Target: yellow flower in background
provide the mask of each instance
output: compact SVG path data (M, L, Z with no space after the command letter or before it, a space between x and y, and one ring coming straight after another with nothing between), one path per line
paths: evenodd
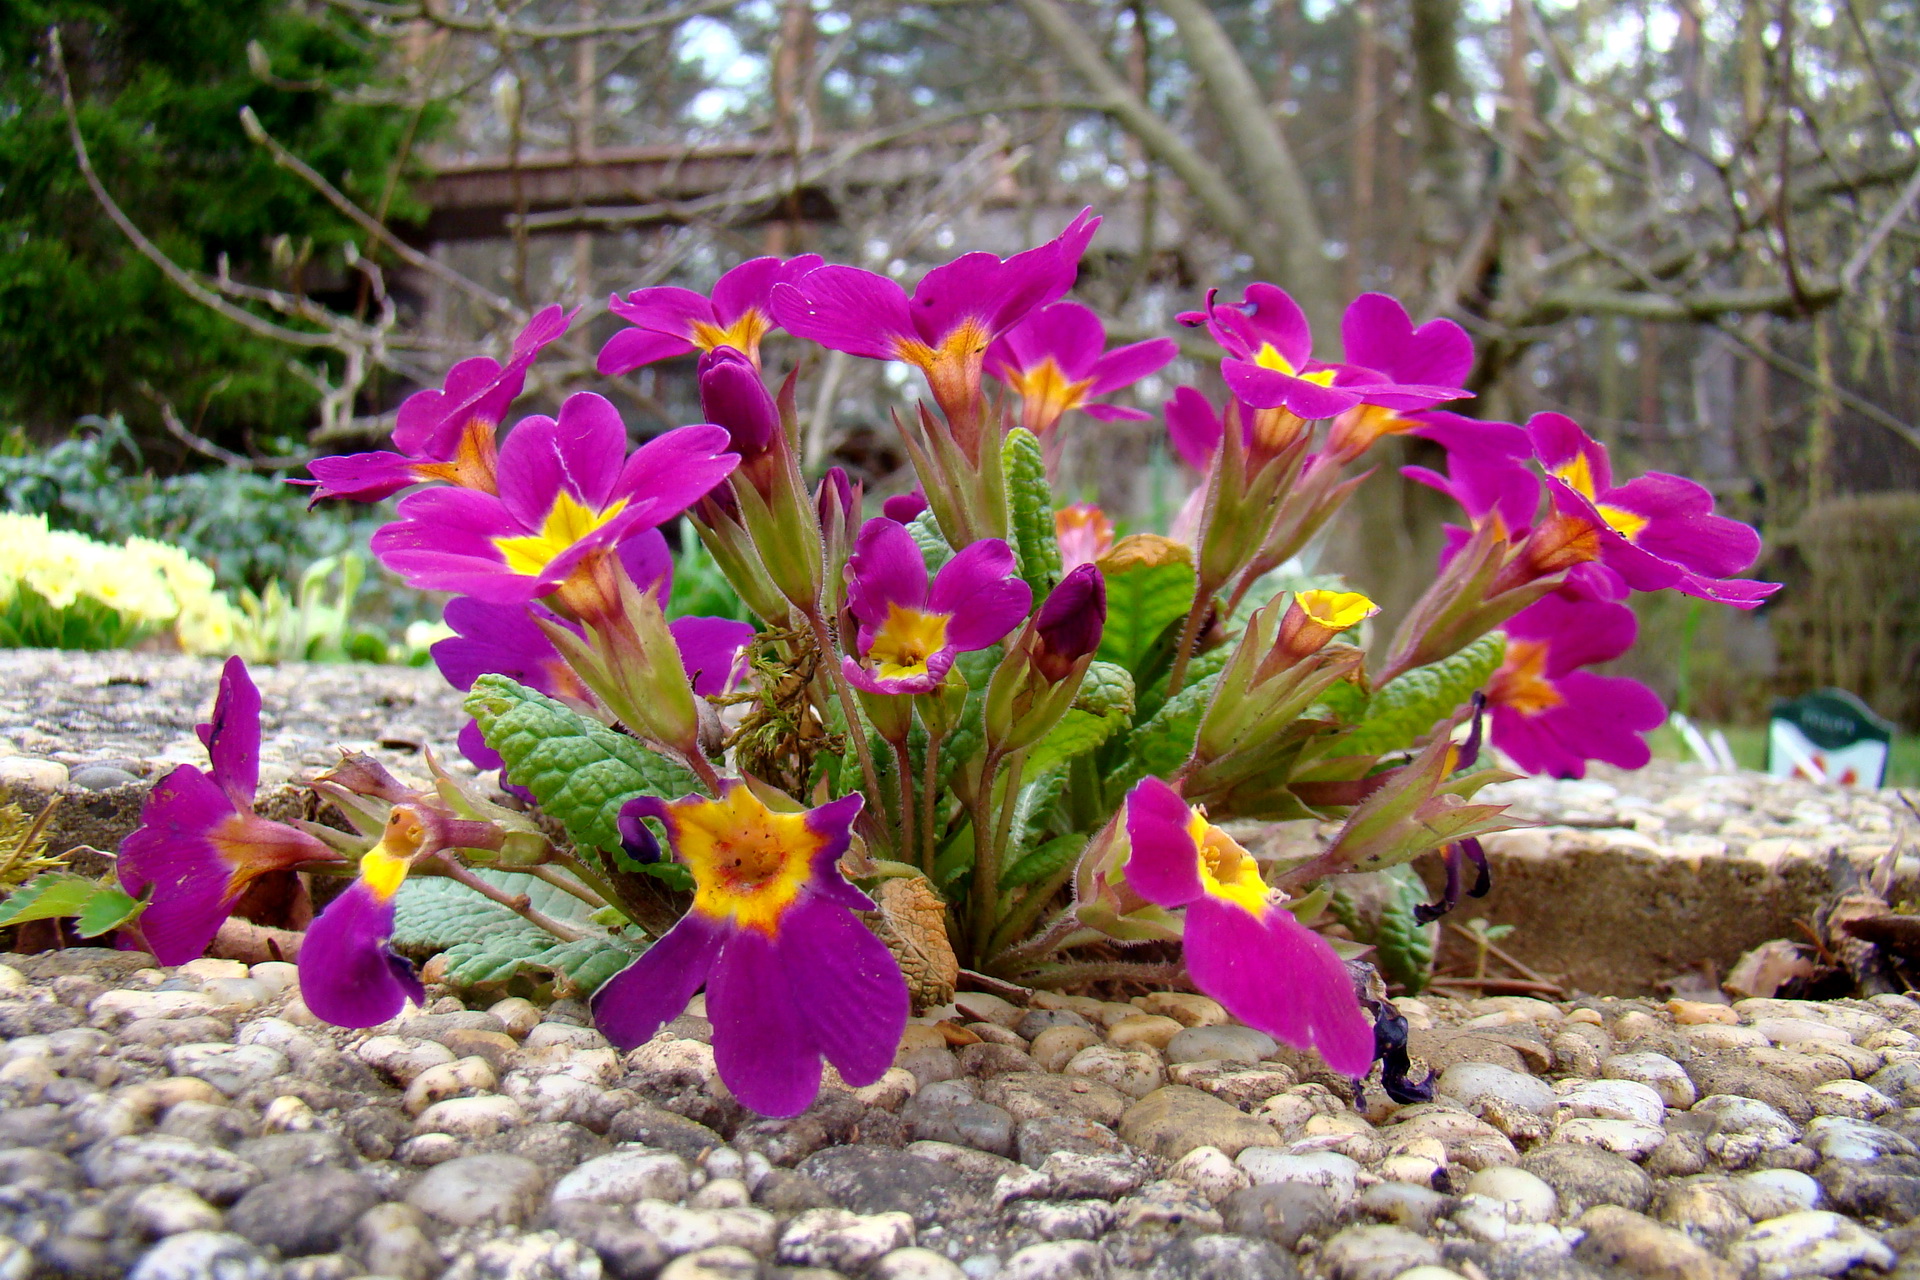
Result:
M77 633L96 644L122 643L170 624L183 651L194 653L228 652L234 633L233 606L216 588L213 568L176 546L135 536L122 545L105 544L75 532L51 529L43 515L0 512L0 609L11 616L9 643L70 643ZM77 628L61 618L79 609L96 615L92 626ZM112 618L99 617L100 608L111 612Z

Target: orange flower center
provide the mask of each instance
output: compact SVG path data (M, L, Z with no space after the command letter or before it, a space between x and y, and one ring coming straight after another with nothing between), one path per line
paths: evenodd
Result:
M1488 700L1496 704L1507 706L1527 716L1536 716L1562 703L1563 696L1545 674L1548 646L1545 642L1509 638L1502 667L1493 675L1488 688Z

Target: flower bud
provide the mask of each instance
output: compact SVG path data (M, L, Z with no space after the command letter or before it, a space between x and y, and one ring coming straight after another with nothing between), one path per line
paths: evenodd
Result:
M843 467L835 466L827 471L816 488L815 499L816 509L823 531L831 533L838 527L851 529L860 509L859 494Z
M1107 610L1105 580L1095 565L1088 563L1077 566L1049 593L1036 618L1032 656L1035 669L1050 682L1057 683L1070 675L1077 662L1097 650L1103 633Z
M698 367L698 381L703 417L729 431L731 447L745 462L765 454L775 443L781 430L778 411L755 366L746 355L730 347L718 347L701 356Z
M1337 635L1379 612L1379 607L1361 593L1306 590L1296 594L1281 622L1275 644L1263 667L1285 668L1317 652Z

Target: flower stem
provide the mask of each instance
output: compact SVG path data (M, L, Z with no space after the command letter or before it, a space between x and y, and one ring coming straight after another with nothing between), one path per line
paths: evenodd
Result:
M894 752L901 808L897 853L901 860L910 859L917 830L914 818L913 778L908 741L904 738L891 744Z
M1005 848L1017 799L1025 752L1012 752L997 813L993 801L992 770L983 770L982 793L977 802L975 859L972 903L974 912L973 929L974 952L977 961L984 961L993 935L999 897L1000 860Z
M835 645L827 624L817 607L806 614L821 658L820 667L826 672L836 691L847 723L847 734L852 740L862 768L870 811L879 830L886 831L892 827L875 764L852 692L838 663L833 660Z
M483 880L448 854L443 853L438 860L439 874L453 879L512 912L564 942L578 941L589 936L586 931L551 917L533 908L527 895L509 893Z
M1096 981L1129 980L1159 985L1176 983L1185 978L1185 967L1177 962L1158 962L1095 961L1064 963L1038 967L1022 973L1022 982L1028 986L1057 989Z
M592 908L597 910L611 904L603 899L594 890L583 884L569 871L565 872L550 865L537 865L524 868L524 872L566 893Z
M939 750L945 736L929 732L926 749L921 793L922 807L921 858L923 869L931 880L933 874L936 851L935 829L938 806L937 788L938 784Z
M989 954L996 957L1030 928L1049 902L1072 878L1078 864L1078 857L1072 859L1041 884L1029 887L1027 894L996 930L989 945ZM1049 923L1049 931L1064 927L1062 935L1078 925L1070 908Z
M1190 608L1178 642L1169 676L1168 691L1169 698L1180 692L1184 684L1186 671L1191 659L1214 591L1210 584L1197 581L1194 600Z

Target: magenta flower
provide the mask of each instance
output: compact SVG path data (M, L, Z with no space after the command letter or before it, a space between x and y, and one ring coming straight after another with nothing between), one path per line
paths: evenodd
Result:
M928 509L927 497L921 486L916 485L912 490L886 498L882 503L882 512L885 517L903 524L910 523Z
M338 854L315 837L253 813L260 744L260 697L241 659L234 656L223 667L211 722L196 729L210 756L210 775L191 765L177 766L158 782L143 804L141 826L122 841L116 870L123 890L136 897L152 894L137 923L146 945L162 964L177 965L202 955L250 882L263 873L340 859Z
M618 376L659 360L728 346L743 352L758 369L760 342L776 325L768 300L775 286L797 279L822 265L820 256L807 254L784 260L774 257L755 258L721 275L709 297L684 288L663 286L633 291L624 301L616 294L609 301L610 310L635 327L615 335L602 350L595 365L602 376Z
M480 356L457 363L447 374L443 388L418 391L401 404L391 438L398 452L379 451L315 459L308 467L315 480L293 482L314 486L313 503L327 497L374 502L415 484L439 481L488 493L497 492L496 430L523 387L528 368L546 346L561 337L577 313L554 304L535 315L516 338L507 365Z
M626 455L626 430L613 406L597 394L579 392L566 400L558 420L534 416L519 423L501 449L499 495L460 489L436 489L408 495L399 503L400 520L375 532L371 545L381 560L415 588L463 593L496 604L522 604L557 590L592 556L681 513L728 476L737 463L724 428L706 424L675 428Z
M1382 369L1318 362L1312 359L1312 333L1304 312L1285 291L1268 283L1250 284L1241 304L1222 305L1210 291L1206 311L1181 314L1181 324L1204 324L1228 354L1220 369L1230 389L1250 406L1286 409L1303 419L1331 418L1364 402L1397 409L1421 408L1467 394L1456 386L1397 381ZM1343 318L1343 335L1350 344L1357 338L1370 357L1403 366L1410 374L1424 375L1448 368L1454 341L1440 320L1415 331L1398 303L1382 295L1362 295Z
M394 827L417 832L406 815L398 812L382 842L362 855L357 880L331 902L307 930L298 958L301 997L311 1013L339 1027L362 1028L380 1025L400 1013L408 1000L424 1005L425 989L410 963L392 951L389 942L393 928L396 898L413 861L406 838L395 840Z
M1342 316L1342 337L1346 355L1336 385L1353 388L1365 386L1374 390L1367 402L1391 409L1422 409L1439 400L1459 398L1467 393L1459 389L1474 367L1474 351L1471 339L1462 327L1449 319L1434 319L1416 328L1402 304L1387 294L1370 293L1357 296Z
M596 993L592 1005L599 1029L623 1051L646 1042L705 984L715 1058L721 1079L743 1104L767 1116L789 1116L804 1110L817 1094L823 1056L855 1088L874 1082L891 1066L909 1012L907 987L891 954L853 912L875 909L872 901L844 878L837 866L864 800L857 793L807 811L775 812L745 783L727 779L715 800L695 795L670 802L642 796L623 805L619 826L630 848L658 848L641 820L659 820L676 855L691 870L696 887L692 908L664 937Z
M976 433L983 357L994 342L1033 312L1062 297L1075 283L1079 260L1101 220L1083 210L1054 241L1004 260L985 252L969 253L926 274L911 296L890 278L841 264L820 267L794 283L777 285L772 292L773 317L791 333L834 350L870 359L904 361L924 371L936 400L961 432Z
M1651 757L1643 735L1663 724L1667 711L1653 691L1632 679L1596 675L1580 669L1619 657L1632 645L1638 628L1632 610L1621 604L1554 593L1523 609L1506 623L1507 646L1504 660L1487 687L1492 741L1524 770L1567 778L1582 778L1587 760L1599 760L1628 770L1645 766Z
M482 674L499 673L539 692L582 709L597 708L598 702L557 650L536 619L580 633L579 625L554 615L539 604L500 605L465 597L448 602L442 619L457 635L434 644L429 651L442 675L455 689L467 691ZM668 624L695 694L705 697L731 692L747 675L747 648L754 636L752 625L723 618L683 617ZM664 538L653 529L623 541L617 552L628 578L643 590L654 590L663 601L671 596L672 560ZM499 769L505 762L485 743L476 723L469 720L457 739L463 755L480 770Z
M858 655L843 658L843 671L851 684L873 694L914 694L932 691L942 683L957 654L986 648L1002 639L1025 618L1031 603L1031 588L1016 576L1012 549L999 539L978 540L959 551L929 582L924 556L904 525L883 517L866 522L847 565L848 607L858 622Z
M1007 384L1022 400L1022 425L1039 436L1049 431L1067 412L1077 409L1103 421L1148 420L1151 414L1094 400L1128 387L1167 365L1178 353L1177 344L1167 339L1153 339L1105 351L1106 328L1092 310L1076 303L1060 302L1034 312L995 341L985 356L985 370Z
M1186 967L1197 988L1217 1000L1243 1022L1302 1050L1316 1050L1333 1070L1355 1077L1366 1075L1373 1059L1373 1025L1362 1011L1346 967L1327 942L1279 905L1250 854L1160 779L1147 777L1128 794L1125 822L1131 850L1124 872L1126 881L1145 901L1167 909L1185 908L1183 938Z
M1532 445L1524 429L1510 423L1478 420L1446 411L1431 411L1417 415L1418 434L1441 445L1448 454L1448 473L1445 477L1425 467L1403 467L1402 474L1456 499L1473 523L1495 519L1503 532L1516 536L1533 524L1540 505L1541 482L1529 463Z
M1530 418L1527 429L1561 511L1585 521L1599 536L1602 561L1635 590L1652 591L1671 588L1688 595L1752 609L1778 590L1780 585L1732 577L1753 563L1760 551L1760 536L1748 525L1714 514L1712 494L1693 480L1654 471L1619 486L1613 484L1607 451L1564 414L1542 413Z

